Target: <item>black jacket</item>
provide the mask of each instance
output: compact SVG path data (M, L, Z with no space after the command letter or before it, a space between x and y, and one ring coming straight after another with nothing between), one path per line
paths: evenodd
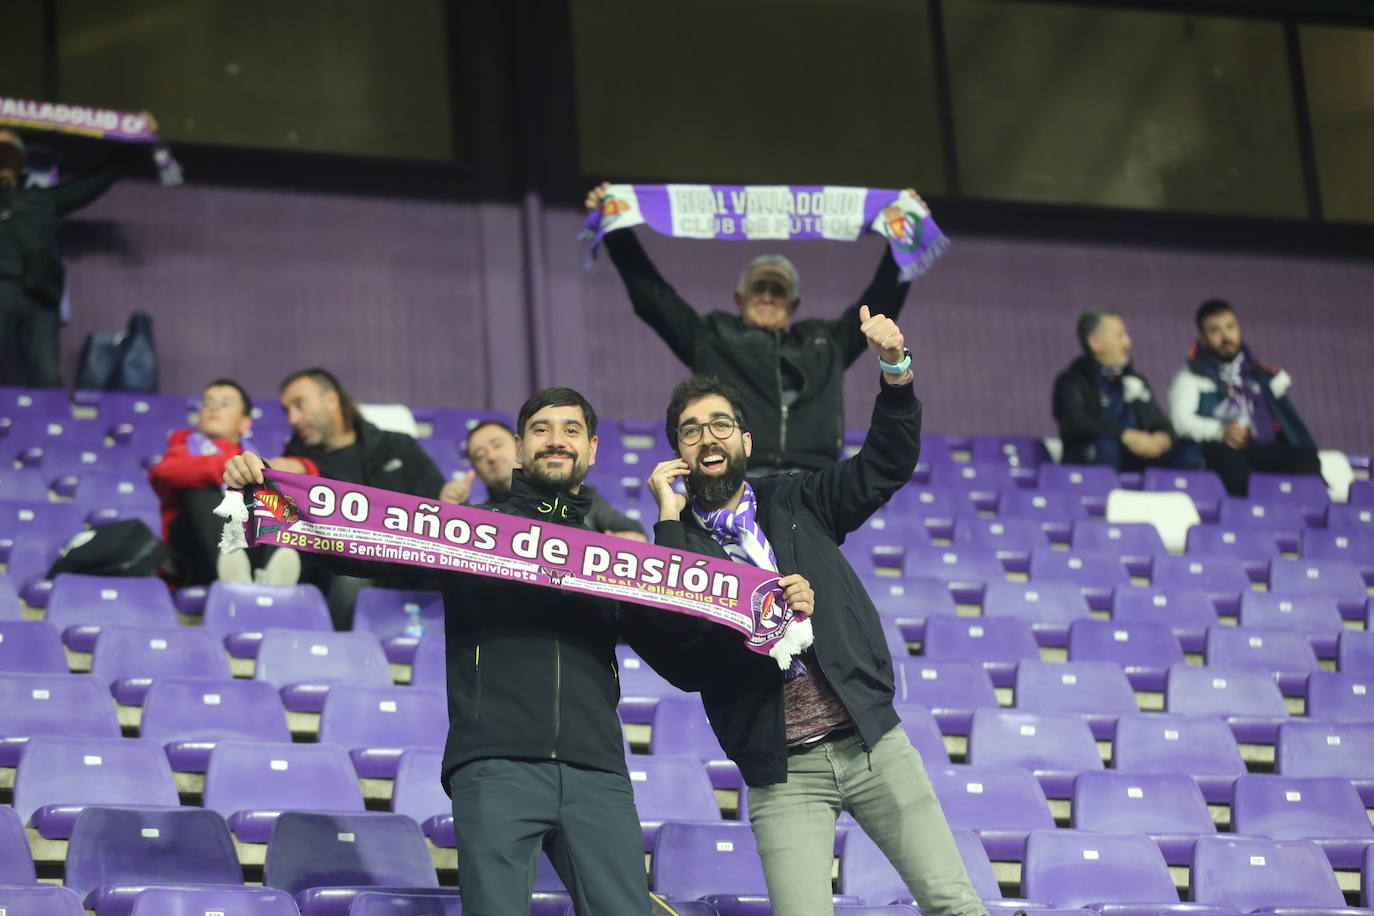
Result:
M737 313L715 311L702 317L662 278L631 229L609 233L603 241L626 287L637 315L657 332L674 354L695 373L713 375L737 391L744 403L754 448L749 467L822 468L837 461L843 438L843 373L867 347L857 319L861 304L895 319L903 306L910 284L898 281L898 270L887 247L875 276L861 297L835 320L802 320L781 331L746 325ZM782 402L783 361L804 381L796 400L785 409Z
M1095 462L1093 444L1100 438L1119 439L1126 428L1107 421L1104 397L1097 383L1101 365L1090 356L1084 355L1071 362L1055 379L1052 407L1063 445L1062 463L1082 464ZM1130 427L1148 432L1165 432L1176 439L1172 425L1157 401L1147 381L1128 363L1122 374L1123 386L1136 387L1129 379L1137 380L1142 395L1138 398L1126 400L1136 415L1136 424Z
M383 430L364 420L359 420L357 427L357 440L362 450L364 470L361 479L352 479L358 475L346 472L340 466L335 453L318 446L307 445L296 434L287 442L284 455L309 462L308 473L332 479L339 479L372 487L436 499L444 484L444 477L433 461L413 437L402 433Z
M773 547L781 574L801 573L815 589L814 654L824 674L855 725L865 747L870 748L900 720L893 708L894 668L877 612L863 585L837 546L909 480L918 460L921 407L910 385L882 386L863 448L856 456L817 472L767 477L751 481L758 501L758 521ZM773 659L746 650L736 632L715 627L692 640L680 640L676 683L700 690L711 724L727 755L737 763L748 786L763 786L787 781L787 754L781 670ZM688 508L680 520L659 522L655 528L655 543L723 558L728 555L695 521ZM700 662L687 668L691 656Z
M61 217L92 202L103 194L120 176L131 160L132 151L126 148L111 154L107 167L97 172L48 188L11 188L0 186L0 282L17 282L32 299L47 308L56 308L61 301L65 280L65 274L59 241Z

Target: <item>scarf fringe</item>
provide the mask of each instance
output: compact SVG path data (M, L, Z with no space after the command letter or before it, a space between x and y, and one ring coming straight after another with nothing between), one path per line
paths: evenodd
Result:
M248 509L242 491L226 490L224 498L218 506L213 510L214 514L226 520L219 542L220 554L229 553L239 549L246 550L249 546L245 533L245 527L249 519Z
M941 256L945 254L950 245L950 239L942 234L934 240L923 254L915 260L902 266L899 273L899 280L904 283L910 282L926 273Z
M782 638L770 648L769 654L778 664L781 670L787 671L795 658L812 645L814 640L811 618L798 616L793 619Z

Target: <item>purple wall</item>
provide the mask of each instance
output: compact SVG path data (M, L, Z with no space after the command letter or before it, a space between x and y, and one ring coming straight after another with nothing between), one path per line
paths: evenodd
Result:
M135 307L154 314L164 391L192 392L215 374L237 376L257 397L270 397L282 375L317 362L336 371L360 400L515 408L534 385L565 384L579 388L608 416L659 416L671 388L686 372L632 311L608 258L582 272L577 210L547 210L533 197L521 205L469 204L189 186L173 190L127 182L73 219L104 227L73 227L86 242L73 252L71 279L74 319L63 340L65 373L74 378L76 356L87 331L120 329ZM1134 337L1137 364L1162 394L1193 338L1191 314L1201 300L1219 294L1238 306L1247 339L1261 358L1290 370L1294 399L1321 445L1374 452L1374 328L1374 263L960 236L945 259L914 286L900 322L909 337L929 431L1053 435L1048 396L1054 373L1075 354L1072 325L1080 309L1109 305L1122 312ZM726 308L741 265L768 246L664 239L645 232L645 241L664 274L699 309ZM805 313L834 315L864 288L882 251L876 239L856 243L796 242L785 249L801 270ZM863 427L876 379L862 359L848 379L848 426Z

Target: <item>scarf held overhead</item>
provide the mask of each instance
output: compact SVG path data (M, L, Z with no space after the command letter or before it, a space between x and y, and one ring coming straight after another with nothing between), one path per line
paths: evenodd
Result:
M264 470L265 484L243 492L229 491L216 513L227 518L221 549L226 551L256 544L271 544L311 552L479 575L610 598L706 619L742 632L747 648L774 658L785 671L796 650L783 640L794 622L805 621L805 615L794 615L783 600L775 571L618 538L583 529L301 474Z
M181 170L168 148L150 128L146 118L142 114L96 108L18 99L0 96L0 126L59 132L117 142L151 144L162 185L171 187L183 183Z
M866 232L886 237L904 283L924 274L950 245L922 201L904 191L838 186L668 184L664 185L616 184L610 186L600 209L589 214L581 237L589 243L588 262L605 233L644 224L664 235L687 238L730 240L778 240L821 239L853 241Z

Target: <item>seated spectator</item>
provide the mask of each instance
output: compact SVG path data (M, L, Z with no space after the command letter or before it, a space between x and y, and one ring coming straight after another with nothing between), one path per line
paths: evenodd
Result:
M1246 496L1251 471L1320 475L1320 462L1314 441L1287 395L1292 381L1287 372L1258 361L1243 342L1238 317L1228 302L1217 298L1204 302L1195 313L1199 337L1189 352L1187 363L1176 373L1169 390L1170 418L1180 437L1200 443L1207 467L1217 471L1231 496Z
M150 481L160 501L164 540L169 550L168 578L174 585L204 585L217 578L218 545L224 521L211 513L223 498L221 484L227 460L243 452L242 439L251 426L251 402L244 388L230 379L216 379L203 390L196 427L173 431L161 460L149 471ZM299 574L299 556L293 549L275 550L257 578L270 584L294 584ZM250 581L254 578L248 553L240 551L226 558L222 575L234 581Z
M457 503L468 503L474 477L480 478L487 488L491 502L503 502L510 496L512 472L518 465L518 443L513 430L501 421L489 420L476 425L467 435L466 450L474 468L464 477L446 484L440 499ZM591 496L592 502L585 519L588 527L606 534L647 542L644 530L640 524L616 510L593 486L583 483L581 490Z
M1077 321L1077 336L1083 353L1056 377L1053 396L1053 411L1063 445L1063 463L1107 465L1119 471L1136 471L1151 465L1182 469L1200 469L1203 461L1195 446L1177 444L1169 421L1154 398L1150 386L1130 363L1131 340L1121 315L1112 310L1101 309L1084 312Z

